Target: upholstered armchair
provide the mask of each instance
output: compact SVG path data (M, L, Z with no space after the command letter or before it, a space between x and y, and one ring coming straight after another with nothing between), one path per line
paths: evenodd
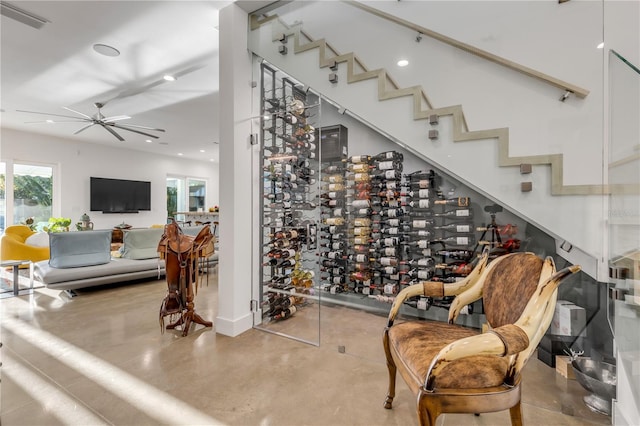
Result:
M486 251L470 275L460 282L453 284L425 282L408 287L399 293L391 309L383 339L389 373L389 388L384 407L390 409L395 395L395 381L397 370L417 398L418 421L422 425L434 425L440 413L478 413L510 410L511 424L522 425L520 402L521 371L549 326L554 312L558 286L566 277L579 270L580 266L572 266L556 272L552 258L544 260L532 253L513 253L497 258L488 264ZM394 323L404 299L418 295L437 297L456 295L450 307L448 323L433 321L410 321ZM482 298L489 329L485 332L453 324L461 308Z
M30 260L34 262L49 259L50 254L49 247L45 247L29 245L25 243L26 239L36 233L25 225L13 225L6 228L0 240L0 260ZM24 265L25 269L29 265Z

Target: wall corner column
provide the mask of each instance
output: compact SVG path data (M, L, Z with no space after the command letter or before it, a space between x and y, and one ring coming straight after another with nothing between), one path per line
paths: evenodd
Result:
M220 10L219 26L220 42L219 79L220 169L219 195L220 199L220 238L218 292L218 311L215 323L216 333L235 337L253 326L253 317L250 307L252 284L252 258L247 247L252 247L253 216L252 207L252 155L253 147L249 141L252 130L252 57L247 48L248 14L234 3Z

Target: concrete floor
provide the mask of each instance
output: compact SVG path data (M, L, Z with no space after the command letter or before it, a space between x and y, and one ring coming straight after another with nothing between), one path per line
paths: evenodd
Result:
M165 281L153 281L81 291L78 297L70 298L60 291L37 289L33 294L0 300L1 318L2 362L0 392L1 425L157 425L166 424L205 425L417 425L414 399L399 377L393 410L382 408L387 388L387 373L381 341L385 317L343 307L308 306L297 313L295 317L268 328L272 331L295 332L322 342L318 347L255 329L250 330L235 338L226 337L199 326L186 337L170 330L161 335L157 317L160 303L166 291ZM567 381L537 359L531 359L525 370L523 382L523 412L525 425L564 425L611 424L611 418L590 412L581 399L587 392L575 381ZM438 420L438 425L510 425L508 412L480 415L443 415ZM206 319L215 320L217 303L217 277L213 273L209 285L200 289L196 301L196 311Z

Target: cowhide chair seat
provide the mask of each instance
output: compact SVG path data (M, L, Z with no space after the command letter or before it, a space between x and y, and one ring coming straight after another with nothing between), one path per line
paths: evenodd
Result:
M521 371L549 326L554 312L558 285L568 276L580 270L580 266L572 266L557 272L551 258L543 260L531 253L513 253L498 258L487 264L488 251L485 251L472 273L459 283L424 282L408 287L399 293L391 309L383 338L389 373L389 388L384 407L390 409L395 395L395 380L397 370L417 398L418 419L421 425L434 425L440 413L478 413L500 411L509 409L513 426L522 424L520 404L520 392ZM433 321L409 321L395 324L395 319L404 300L417 295L436 297L456 296L450 308L448 323ZM461 308L482 298L489 330L485 332L453 324Z

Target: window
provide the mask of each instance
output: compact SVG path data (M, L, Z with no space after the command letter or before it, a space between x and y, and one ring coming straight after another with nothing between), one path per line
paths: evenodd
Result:
M33 218L35 224L47 222L49 218L53 216L54 194L54 166L41 164L15 163L9 161L0 163L0 229L4 229L6 225L23 223L29 218Z
M171 176L166 179L167 197L167 207L168 217L174 217L176 212L195 212L204 210L206 203L206 180L196 178L184 177L175 177Z

